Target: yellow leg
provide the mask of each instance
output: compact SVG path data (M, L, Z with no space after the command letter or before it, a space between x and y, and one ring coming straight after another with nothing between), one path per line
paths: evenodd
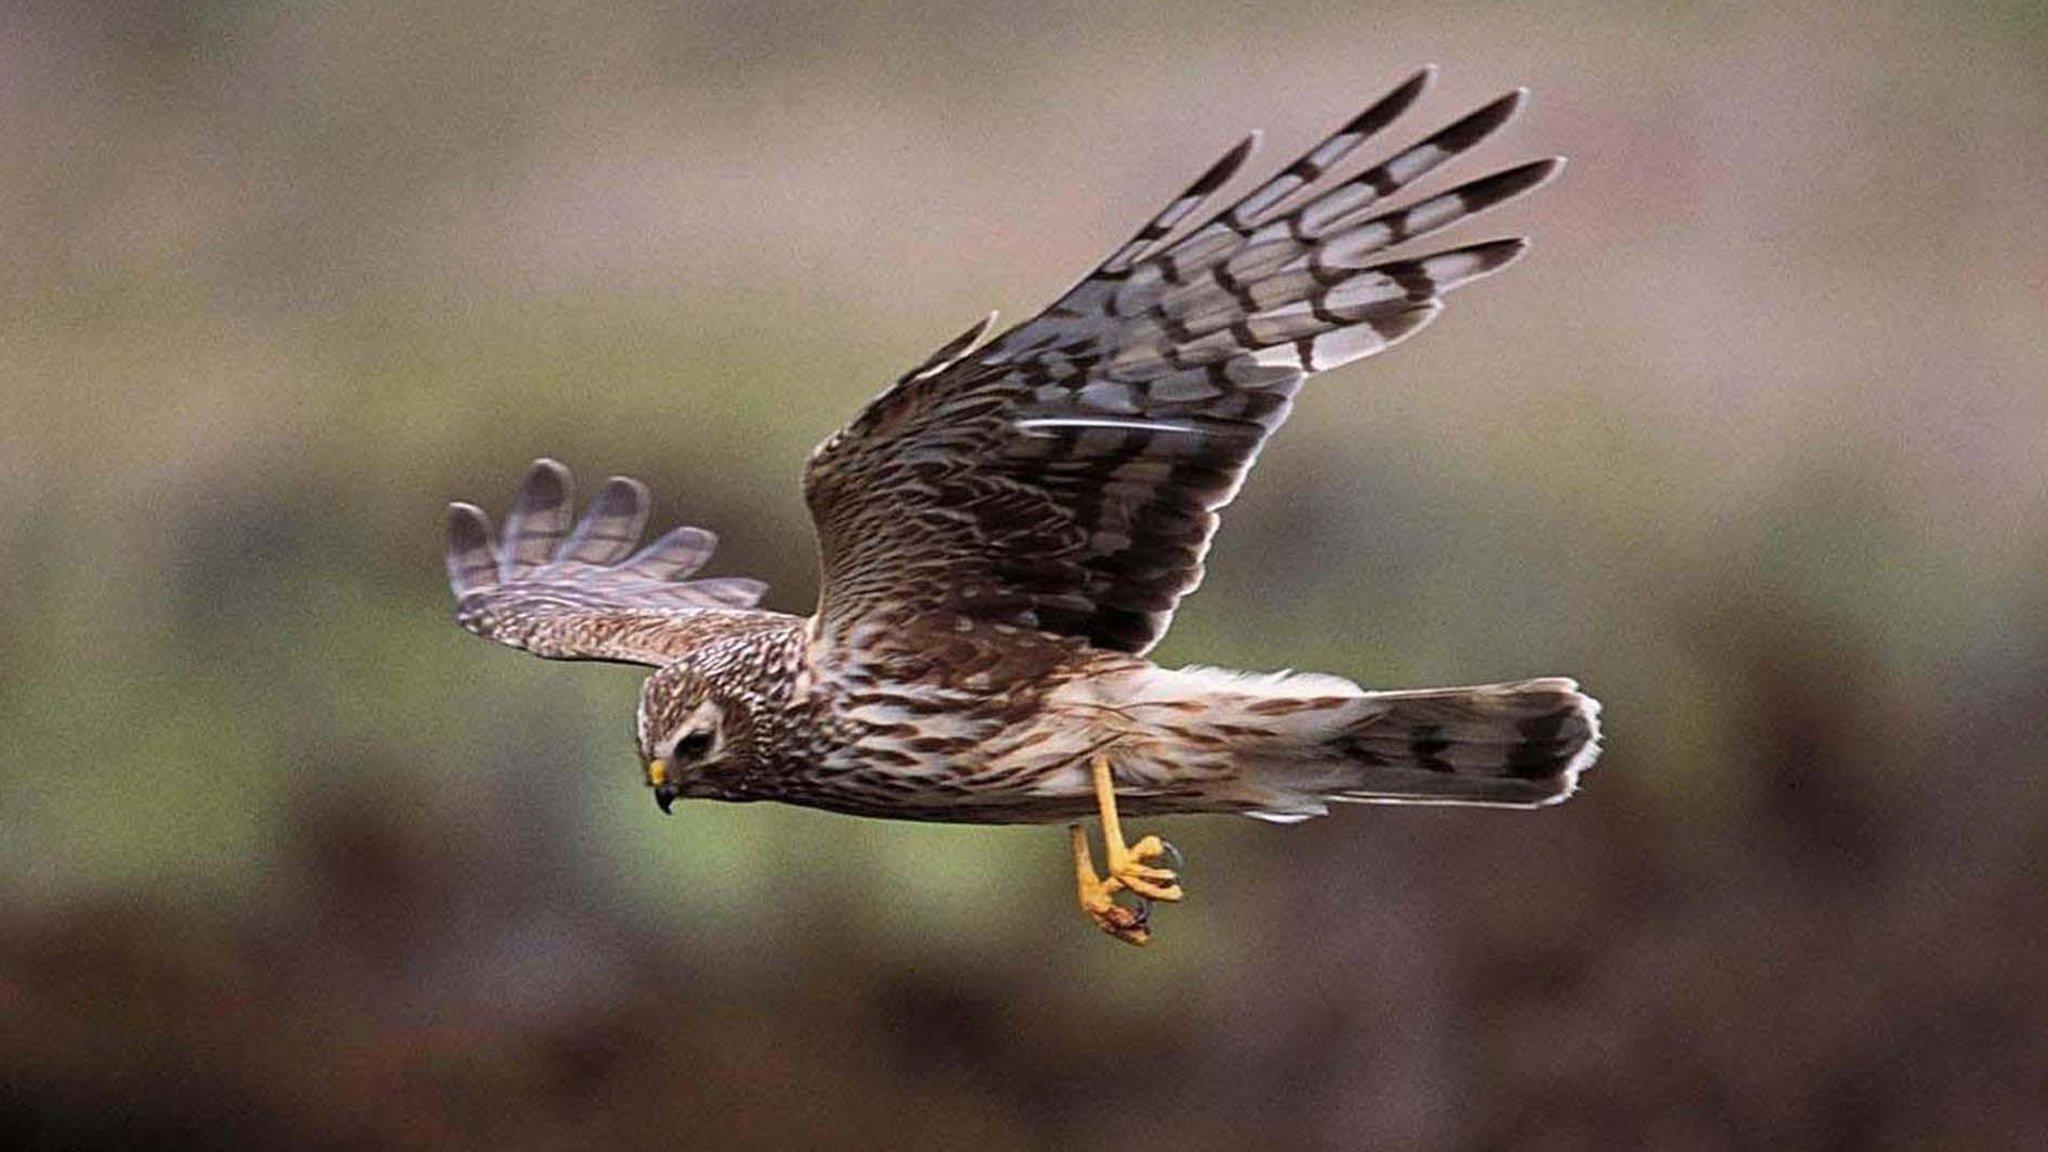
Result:
M1104 880L1095 873L1084 827L1077 823L1069 826L1075 862L1079 902L1083 913L1105 932L1130 944L1142 946L1150 940L1145 910L1116 903L1112 897L1122 886L1114 880Z
M1184 897L1173 870L1154 866L1152 862L1163 858L1169 849L1158 837L1148 835L1135 844L1125 845L1117 812L1108 756L1098 754L1090 765L1103 831L1108 876L1099 878L1095 872L1084 829L1077 823L1069 826L1075 864L1079 900L1083 913L1110 935L1137 946L1149 942L1145 911L1118 904L1112 898L1117 891L1126 890L1146 900L1177 901Z

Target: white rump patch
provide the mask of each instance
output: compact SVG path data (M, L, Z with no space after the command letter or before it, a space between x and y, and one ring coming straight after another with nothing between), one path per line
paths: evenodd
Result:
M1286 671L1263 673L1244 672L1210 666L1192 665L1177 669L1158 669L1147 676L1132 701L1143 702L1185 698L1190 695L1224 693L1265 697L1302 698L1337 696L1362 696L1366 691L1355 683L1335 675Z
M1321 816L1327 815L1327 809L1318 804L1315 811L1255 811L1243 813L1248 817L1269 823L1280 825L1290 825L1300 823Z

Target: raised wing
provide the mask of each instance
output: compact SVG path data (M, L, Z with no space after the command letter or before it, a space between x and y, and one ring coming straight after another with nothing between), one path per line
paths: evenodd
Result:
M946 613L1081 638L1097 646L1142 654L1162 636L1180 598L1198 585L1219 510L1234 497L1265 438L1282 423L1305 376L1378 352L1429 324L1446 292L1505 267L1525 249L1522 239L1495 240L1392 261L1382 254L1537 187L1563 165L1555 158L1520 165L1391 210L1382 203L1508 122L1526 98L1518 89L1347 180L1324 179L1352 150L1403 114L1427 88L1434 70L1423 69L1277 175L1204 224L1168 239L1251 154L1256 134L1232 150L1107 260L1040 315L970 352L990 321L964 333L894 385L812 455L805 492L819 531L825 579L820 612L827 631L886 614Z
M502 541L494 538L490 520L482 510L465 502L450 505L447 524L447 566L459 625L477 635L548 658L663 665L715 631L720 610L750 609L766 591L761 581L739 578L688 580L712 555L717 539L703 528L679 527L636 551L648 514L646 487L626 477L611 477L599 491L581 520L573 523L572 475L551 459L539 459L530 467L505 521Z

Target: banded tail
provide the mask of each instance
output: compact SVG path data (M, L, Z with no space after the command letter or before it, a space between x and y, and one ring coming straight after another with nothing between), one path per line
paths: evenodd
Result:
M1357 702L1356 716L1325 742L1338 773L1317 795L1334 801L1476 804L1531 807L1563 801L1576 789L1578 778L1598 755L1600 706L1568 678L1548 678L1473 687L1370 693Z
M1197 757L1211 749L1226 748L1235 770L1216 796L1234 810L1272 821L1291 822L1326 813L1329 802L1419 803L1535 807L1567 799L1598 754L1600 705L1569 679L1558 677L1454 688L1369 692L1339 677L1309 674L1251 675L1208 668L1156 670L1130 704L1183 710L1199 700L1200 719L1171 727L1182 746L1167 757ZM1173 768L1161 763L1158 780L1171 779Z

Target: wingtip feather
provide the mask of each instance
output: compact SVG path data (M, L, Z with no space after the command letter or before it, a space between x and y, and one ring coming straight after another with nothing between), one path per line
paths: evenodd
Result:
M480 507L463 502L454 502L448 505L446 516L446 566L451 588L458 598L476 589L496 583L497 573L496 546L489 517Z
M1529 96L1529 89L1518 87L1489 102L1446 128L1438 138L1440 143L1454 152L1462 152L1499 130L1518 116Z
M648 516L649 494L646 485L630 477L612 476L607 479L556 554L555 562L575 562L609 566L629 555L637 546Z
M567 467L549 457L539 457L528 468L504 521L499 574L502 582L550 563L570 529L573 506L573 478Z
M565 489L572 481L572 474L566 466L554 458L544 456L533 459L522 478L522 489L537 488L541 491L548 491L550 485Z
M1435 64L1426 64L1419 68L1386 94L1375 101L1348 123L1342 131L1374 131L1402 115L1434 86L1439 70Z

